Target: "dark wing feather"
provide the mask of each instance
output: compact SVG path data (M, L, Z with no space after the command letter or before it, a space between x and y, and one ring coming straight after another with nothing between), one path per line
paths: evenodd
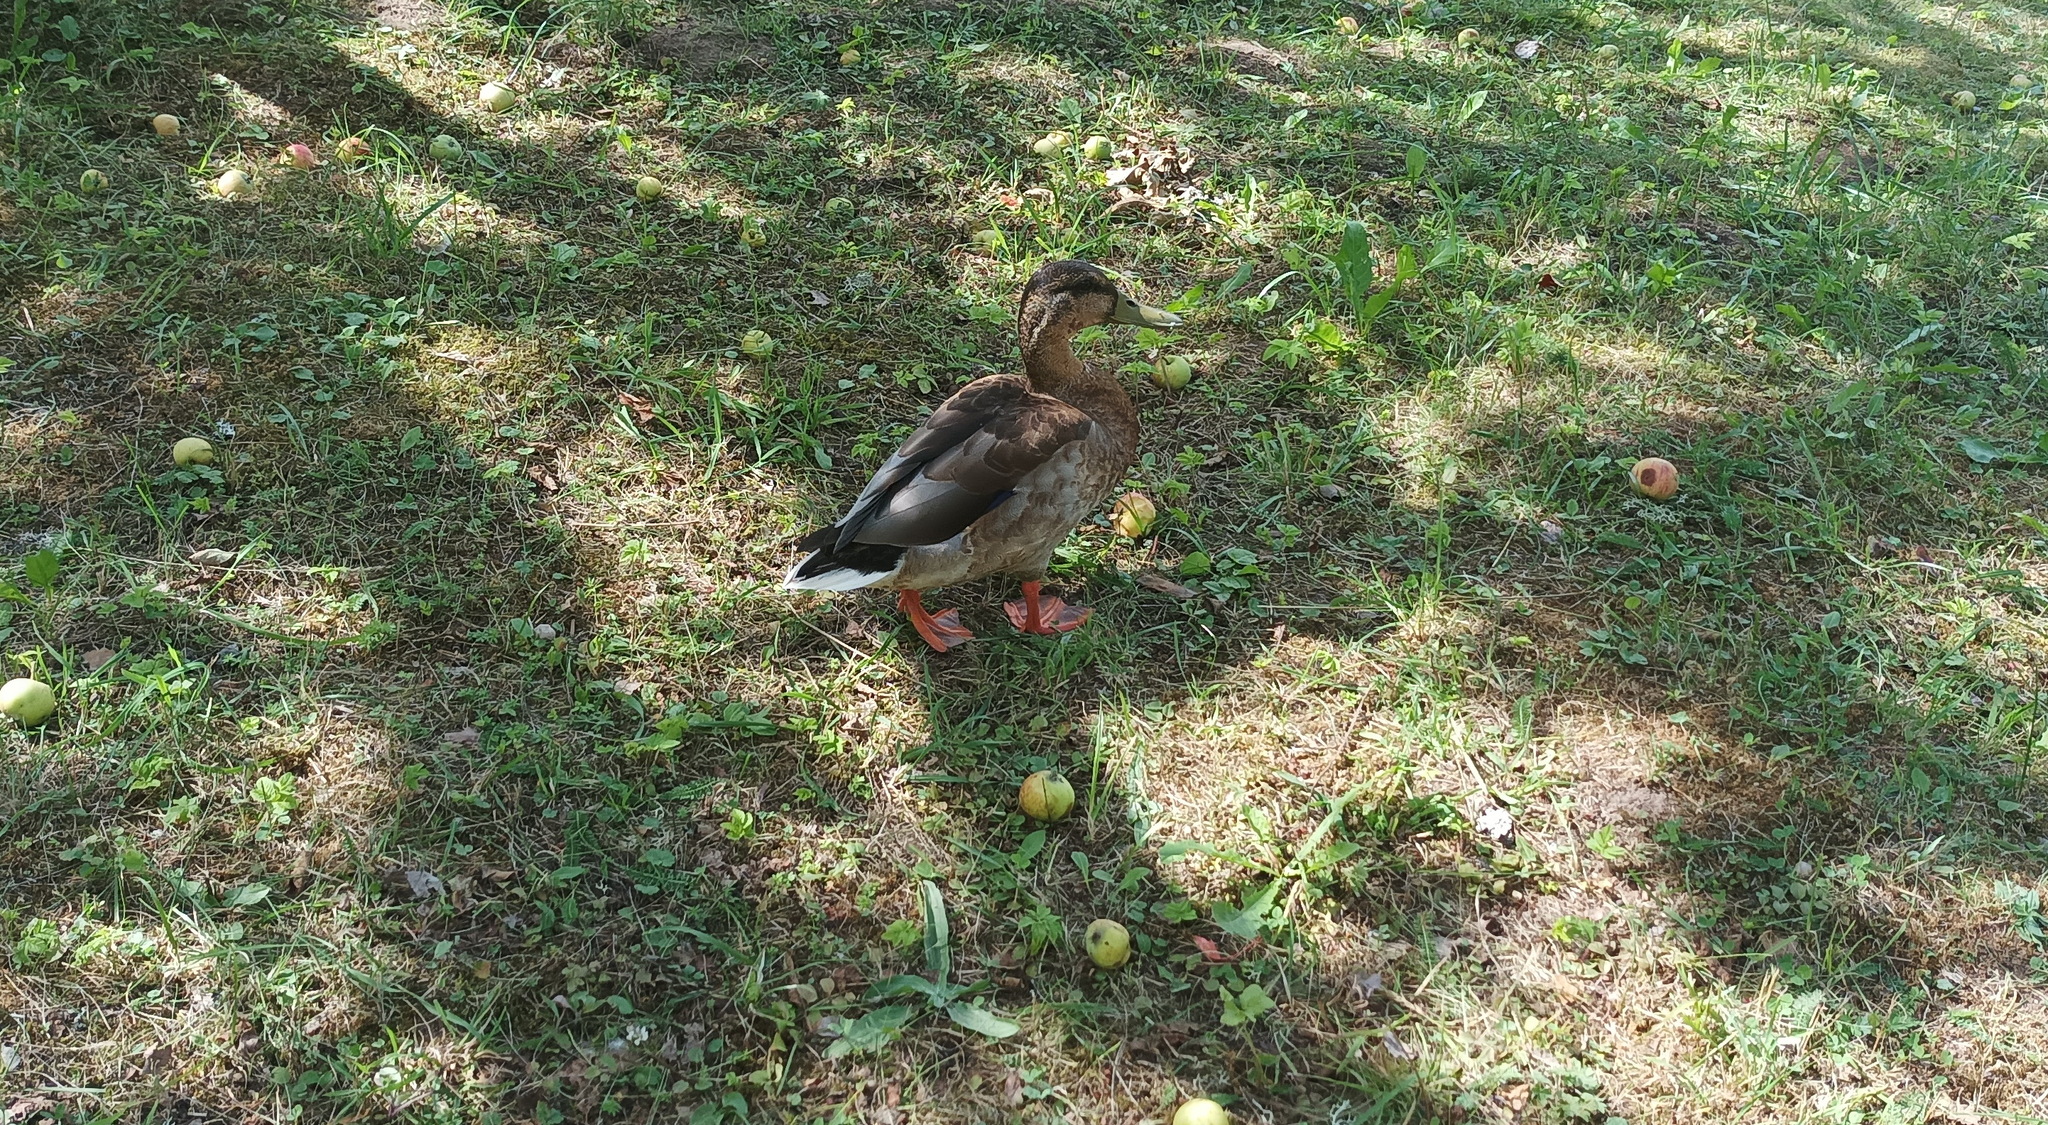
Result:
M992 376L973 382L943 403L880 469L837 529L836 544L842 548L855 542L904 546L926 545L949 540L1010 496L1018 482L1068 444L1085 436L1094 424L1085 414L1064 402L1033 392L1021 376Z

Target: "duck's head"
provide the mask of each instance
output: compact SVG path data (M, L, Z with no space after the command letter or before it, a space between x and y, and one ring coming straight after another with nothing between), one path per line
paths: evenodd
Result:
M1035 272L1024 289L1019 327L1027 349L1050 327L1056 335L1067 339L1082 328L1109 323L1167 328L1181 323L1179 317L1162 309L1143 304L1123 293L1104 271L1085 261L1068 259L1047 263Z

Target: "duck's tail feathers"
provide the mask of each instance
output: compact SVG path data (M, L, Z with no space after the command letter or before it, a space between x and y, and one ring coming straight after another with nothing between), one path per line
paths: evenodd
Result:
M835 546L841 529L827 526L796 540L794 546L809 553L788 571L783 584L786 589L844 592L870 587L896 576L902 568L907 551L903 546L853 543L842 549Z

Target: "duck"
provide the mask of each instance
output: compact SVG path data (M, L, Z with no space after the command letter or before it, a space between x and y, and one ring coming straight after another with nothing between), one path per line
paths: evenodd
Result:
M941 403L885 461L841 517L792 541L802 556L785 574L786 589L841 592L872 588L898 590L898 607L921 638L936 652L947 652L973 638L954 608L931 613L922 602L925 591L998 574L1019 580L1021 597L1003 605L1010 622L1023 633L1049 636L1078 629L1093 612L1040 590L1055 548L1122 482L1136 455L1140 428L1136 405L1115 374L1082 362L1071 343L1085 327L1112 324L1168 328L1180 323L1179 316L1129 297L1099 266L1073 259L1049 262L1035 271L1023 290L1018 323L1023 373L988 375L967 384Z

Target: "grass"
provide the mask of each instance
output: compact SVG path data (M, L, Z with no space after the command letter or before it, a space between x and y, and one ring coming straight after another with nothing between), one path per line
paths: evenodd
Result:
M14 8L0 146L1 637L9 668L57 686L57 716L0 740L0 1078L9 1121L1158 1122L1199 1091L1250 1123L2048 1120L2041 670L2048 651L2044 58L2048 6L2011 3L1142 3L615 4L29 3ZM1187 319L1173 333L1091 333L1090 360L1131 370L1148 426L1132 481L1163 513L1138 543L1087 526L1058 555L1054 585L1098 607L1087 630L1048 641L1003 630L993 584L949 591L983 639L945 658L927 654L882 597L784 594L785 539L837 511L908 427L955 385L1012 364L1015 296L1052 256L1090 257ZM1047 828L1014 811L1017 782L1044 766L1075 779L1077 815ZM1133 962L1114 974L1087 965L1081 933L1098 916L1131 928ZM1626 468L1648 454L1674 460L1684 484L1668 504L1631 496ZM170 444L195 433L219 446L213 466L172 466ZM1197 377L1169 396L1141 372L1179 353ZM272 164L296 140L328 161L310 174ZM499 78L521 94L503 115L475 103ZM256 179L232 200L209 188L230 167Z

